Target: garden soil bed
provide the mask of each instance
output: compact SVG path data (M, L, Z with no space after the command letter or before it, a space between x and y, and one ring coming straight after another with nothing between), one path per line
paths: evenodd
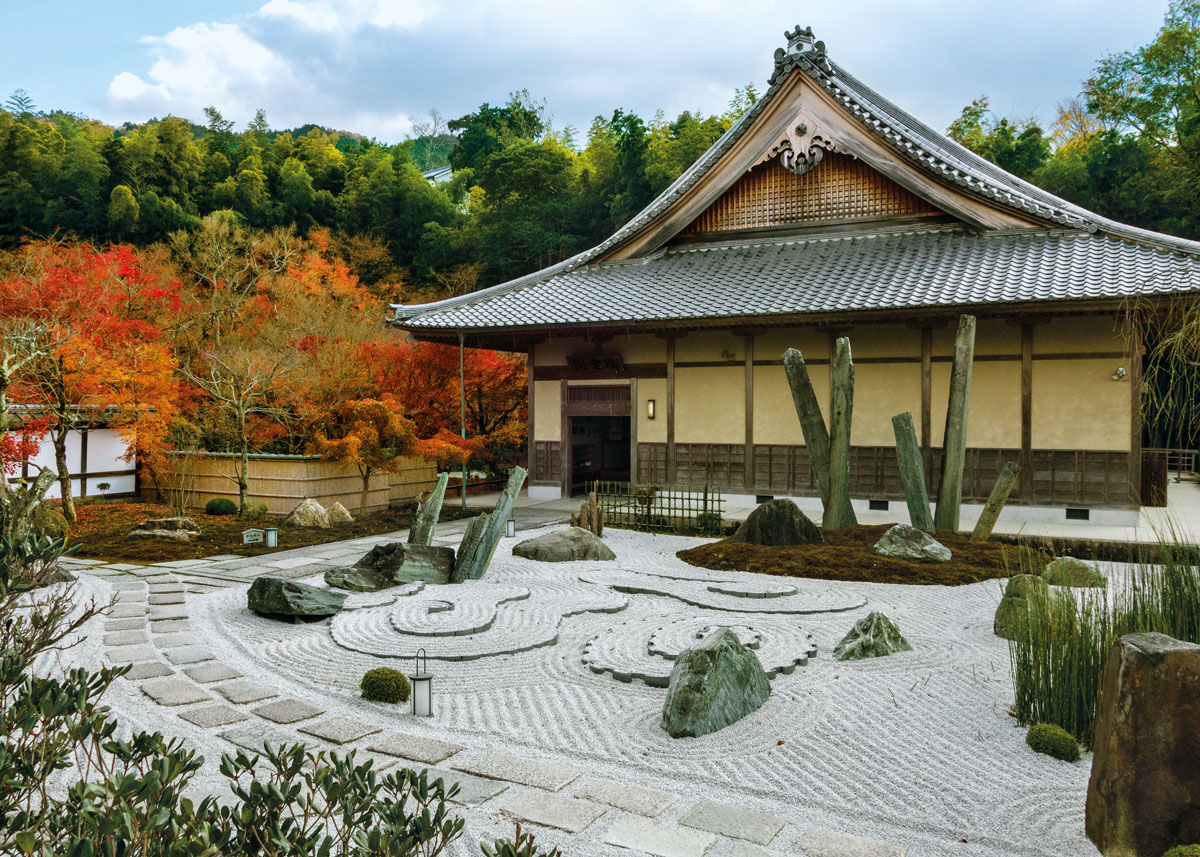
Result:
M77 523L71 527L69 543L82 545L76 557L119 561L158 562L200 558L222 554L253 556L406 529L411 525L415 514L415 502L357 517L353 522L335 525L329 529L281 526L282 517L243 519L233 516L216 516L194 511L188 515L200 526L201 534L189 543L158 541L125 541L125 535L143 521L171 516L174 512L168 506L145 503L96 503L77 506ZM277 548L269 548L262 544L242 545L242 533L246 528L279 527L279 542ZM441 520L445 521L478 515L481 509L469 509L465 515L457 506L443 508Z
M914 562L884 557L873 552L873 546L891 525L859 525L824 534L828 544L784 547L763 546L724 540L681 551L676 556L692 565L711 569L746 571L772 575L833 580L907 584L962 585L991 579L1008 577L1032 566L1042 567L1054 557L1027 547L995 542L973 542L963 535L946 532L938 533L935 538L952 551L953 559L946 563Z

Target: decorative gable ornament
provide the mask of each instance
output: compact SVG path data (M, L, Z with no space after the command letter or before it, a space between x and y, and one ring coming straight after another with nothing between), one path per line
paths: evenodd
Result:
M842 152L829 134L817 125L806 120L803 113L798 113L791 131L785 133L753 166L767 162L777 157L784 168L799 176L809 172L821 162L826 152Z

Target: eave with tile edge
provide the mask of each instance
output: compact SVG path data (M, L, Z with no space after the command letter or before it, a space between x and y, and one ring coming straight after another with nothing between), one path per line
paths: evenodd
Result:
M985 317L1112 311L1143 289L1123 283L1106 296L1031 301L1025 296L982 304L968 300L942 304L866 310L840 306L821 313L727 314L652 320L639 316L557 322L547 318L512 320L469 318L462 312L539 284L566 286L546 281L575 272L609 270L610 265L650 263L686 243L701 249L705 236L679 236L684 229L756 164L780 155L820 156L822 147L858 158L886 177L957 219L966 234L993 236L1059 234L1112 239L1173 256L1184 270L1162 269L1180 282L1153 291L1167 294L1200 289L1200 244L1115 223L1056 197L1005 172L907 114L829 61L822 44L801 28L787 34L788 48L778 50L769 88L755 106L650 205L600 245L533 274L471 294L423 305L396 306L393 322L419 339L456 342L461 331L467 345L521 350L547 336L588 335L588 331L665 332L689 329L731 328L751 324L775 326L873 320L885 314L889 319L951 317L964 310ZM723 235L722 247L735 237L749 241L818 240L852 234L880 234L895 228L917 231L940 228L938 224L874 223L822 227L816 234L803 228L758 230L759 238Z

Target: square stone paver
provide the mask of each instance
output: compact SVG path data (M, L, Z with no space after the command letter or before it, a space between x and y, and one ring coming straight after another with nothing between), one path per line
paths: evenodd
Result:
M122 571L132 571L144 567L136 564L119 563L108 564L107 568Z
M209 562L217 562L242 559L245 558L240 555L226 554L219 555L215 555L202 558Z
M115 593L114 597L118 604L129 603L146 603L147 598L147 594L143 585L135 590L120 590Z
M144 604L120 603L106 611L105 615L111 619L129 619L137 617L145 617L147 613L147 608Z
M702 801L680 819L679 824L765 845L770 843L786 823L784 819L768 814L717 803L712 801Z
M289 746L304 742L292 733L260 723L253 723L240 727L221 733L221 737L237 746L254 753L263 753L265 742L277 747L285 745Z
M727 854L727 857L785 857L784 853L775 850L766 848L740 840L733 843Z
M583 831L607 811L606 807L587 801L555 795L526 791L510 795L500 807L503 812L517 819L574 833Z
M201 646L185 646L181 647L169 649L164 653L167 659L173 663L179 665L195 663L213 659L213 654Z
M355 741L367 735L377 733L380 729L345 716L336 716L300 727L301 732L327 740L334 744L341 745Z
M185 594L182 592L155 592L149 594L147 599L150 606L173 605L185 604Z
M120 631L104 634L103 643L106 647L117 647L128 646L138 644L144 644L149 642L148 637L144 629L140 630L130 630Z
M265 563L268 568L279 569L291 569L313 564L320 561L310 556L302 556L283 559Z
M716 841L716 837L709 833L680 827L676 825L664 824L633 816L622 816L612 824L604 836L604 841L609 844L648 853L657 857L702 857Z
M268 720L278 723L287 724L309 719L325 713L323 709L295 699L286 698L254 708L253 713Z
M206 560L196 559L189 559L185 560L170 561L158 563L154 563L153 566L160 569L171 569L169 568L183 569L207 565Z
M625 811L649 817L656 817L675 804L679 796L665 792L605 779L597 779L580 789L575 796L588 800L609 805Z
M238 722L248 719L247 715L238 710L224 704L215 704L187 710L179 714L182 718L196 725L206 728L213 728Z
M107 651L107 657L115 664L127 664L157 659L157 651L154 647L147 645L131 645L117 647Z
M165 664L158 661L150 661L146 662L133 664L125 675L128 680L135 681L166 676L171 676L175 674L173 670Z
M163 650L177 648L185 646L194 646L198 645L199 641L193 634L186 632L178 632L176 633L155 635L153 641L154 645Z
M110 584L114 591L120 592L133 591L145 593L146 585L142 580L130 579L128 580L118 580L114 581Z
M176 706L211 700L210 696L191 682L180 678L168 678L141 683L140 687L143 692L158 704L165 706Z
M462 746L433 739L401 733L396 733L380 739L368 746L369 750L428 764L436 764L463 750Z
M454 784L459 785L459 793L449 800L467 807L474 807L506 791L509 786L504 782L475 776L461 772L431 766L423 769L427 772L427 778L430 783L442 778L448 790Z
M241 678L243 674L223 663L213 662L190 667L183 670L186 676L199 683L208 683L235 678Z
M276 692L258 682L249 680L241 680L215 687L215 690L231 702L237 704L242 704L256 702L278 696ZM166 656L170 657L170 651Z
M145 617L140 618L120 619L106 621L104 625L106 632L113 632L135 630L143 630L148 626Z
M181 619L151 621L151 631L156 634L170 633L190 630L189 620L184 618Z
M568 766L501 753L481 753L469 756L459 756L451 763L454 768L485 777L504 780L557 792L579 777L581 772Z
M151 621L187 619L186 605L153 605L148 608Z
M801 850L809 857L907 857L907 847L892 845L879 841L818 828L809 828L796 844L797 849Z

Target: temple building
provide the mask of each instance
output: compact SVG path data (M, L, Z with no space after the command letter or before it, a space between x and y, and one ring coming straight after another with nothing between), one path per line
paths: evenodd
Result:
M1123 334L1120 319L1127 301L1200 290L1200 244L1112 222L1014 177L911 116L839 67L808 29L797 28L777 52L768 90L740 120L651 204L601 244L544 270L464 296L418 306L396 306L394 323L419 340L528 352L530 493L548 498L578 492L593 479L720 488L729 495L816 496L781 357L790 346L803 352L821 399L829 395L828 367L835 338L849 335L856 367L851 494L857 507L903 506L890 417L911 410L933 486L938 476L954 334L961 313L978 317L963 502L982 503L1006 460L1022 464L1021 479L1009 502L1044 520L1130 521L1139 506L1142 434L1138 406L1141 347Z

